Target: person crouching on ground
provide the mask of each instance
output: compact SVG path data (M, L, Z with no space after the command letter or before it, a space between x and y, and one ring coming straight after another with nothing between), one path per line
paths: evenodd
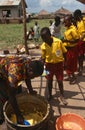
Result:
M0 64L1 62L0 67L0 124L2 124L4 120L3 111L3 106L6 100L8 100L10 103L13 109L15 114L16 114L17 123L20 124L24 124L24 120L23 115L22 115L17 103L16 96L16 91L18 87L18 84L19 82L24 80L28 89L29 93L32 94L36 94L37 92L33 90L31 83L31 79L32 79L41 75L42 75L43 71L43 65L42 61L39 60L31 61L26 57L27 58L23 57L19 57L13 56L15 57L10 58L12 57L0 57Z
M48 27L44 27L43 29L42 27L40 34L43 41L43 42L41 46L42 55L42 59L44 62L46 66L46 70L50 73L46 76L47 80L47 85L49 93L48 100L51 100L52 98L52 89L53 75L55 75L57 79L60 92L60 98L62 102L63 102L66 106L67 102L64 97L63 79L63 66L64 56L67 51L65 47L63 45L61 40L57 38L51 36L51 35L50 31Z

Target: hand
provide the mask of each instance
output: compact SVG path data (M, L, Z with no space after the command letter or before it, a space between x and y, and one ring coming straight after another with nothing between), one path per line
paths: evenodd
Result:
M24 125L24 119L22 115L18 115L17 118L17 124L21 124Z
M85 34L82 34L82 36L80 38L81 41L83 41L85 37Z

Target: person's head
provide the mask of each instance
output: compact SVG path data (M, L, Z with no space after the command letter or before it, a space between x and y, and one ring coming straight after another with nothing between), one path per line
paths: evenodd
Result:
M61 21L59 16L57 16L53 19L55 20L55 25L58 26L59 25Z
M51 19L49 22L51 26L53 22L53 21Z
M38 23L39 22L35 21L35 25L38 25Z
M63 22L66 27L70 27L72 24L72 15L68 15L70 16L65 16L64 21Z
M75 19L76 20L80 20L82 18L82 14L81 10L77 9L78 10L75 10L73 14Z
M43 41L47 43L48 44L50 44L52 41L51 35L50 31L48 27L43 27L41 30L40 34Z
M28 74L31 79L35 77L41 76L43 72L44 66L43 62L39 60L33 60L35 61L31 61L29 64L28 71L27 69Z

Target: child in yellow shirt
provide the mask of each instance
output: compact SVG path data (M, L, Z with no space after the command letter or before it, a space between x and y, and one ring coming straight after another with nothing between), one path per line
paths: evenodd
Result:
M64 56L63 56L67 51L65 47L63 45L61 40L57 38L51 36L50 31L48 27L45 27L41 29L41 33L40 34L43 41L42 45L41 46L42 55L42 59L44 62L46 66L46 70L49 72L47 76L46 75L47 81L47 85L49 93L48 99L49 101L52 97L52 89L53 75L55 75L57 80L60 92L60 98L64 105L65 104L66 106L67 102L64 97L63 81L63 66Z
M83 69L84 53L85 53L85 17L82 16L81 10L78 9L74 11L74 17L76 25L80 38L79 42L78 43L78 63L79 67L78 65L79 68L78 69L79 73L77 74L82 75Z
M75 73L77 70L77 66L78 52L77 46L79 39L78 31L77 30L75 26L73 25L72 20L72 16L66 16L64 19L64 24L66 28L65 32L64 33L64 37L63 41L62 39L63 43L67 49L66 59L65 63L67 76L68 76L69 83L72 84L76 83L76 80Z

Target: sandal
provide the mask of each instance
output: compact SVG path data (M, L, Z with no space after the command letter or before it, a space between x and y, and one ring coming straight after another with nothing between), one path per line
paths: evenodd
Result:
M30 94L35 95L37 94L37 91L33 90L34 91L30 91Z
M65 96L60 96L60 101L65 105L69 104L68 103L64 97Z

